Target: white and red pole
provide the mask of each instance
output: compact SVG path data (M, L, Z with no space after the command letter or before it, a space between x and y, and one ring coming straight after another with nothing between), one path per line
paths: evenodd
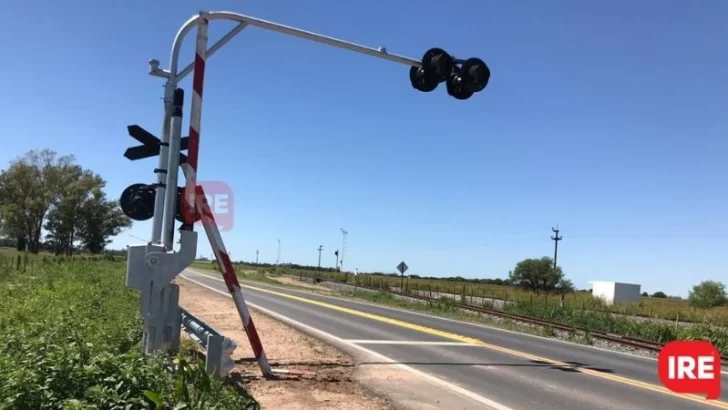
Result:
M209 22L206 18L200 18L198 25L195 59L193 69L192 95L187 162L183 168L186 179L183 216L185 221L181 229L192 230L199 215L211 246L221 270L224 281L231 294L256 359L265 377L270 377L272 372L258 334L244 298L232 263L226 250L216 222L205 196L203 188L196 185L198 165L202 102Z
M242 293L240 285L232 263L223 243L216 221L207 201L202 186L197 186L197 207L198 211L201 215L203 225L218 263L222 272L223 278L228 289L231 294L248 338L256 360L264 376L268 377L273 375L262 345L262 344Z

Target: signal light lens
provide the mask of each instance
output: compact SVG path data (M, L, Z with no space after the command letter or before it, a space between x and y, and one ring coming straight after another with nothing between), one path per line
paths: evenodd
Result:
M434 91L437 87L439 83L435 77L431 74L428 75L424 69L413 66L410 69L410 80L413 87L419 91L424 92L429 92Z
M432 48L425 53L422 59L422 67L425 73L439 83L447 80L453 70L454 64L453 58L445 51L439 48Z
M487 85L489 81L491 73L487 65L481 59L475 58L470 58L464 62L461 67L460 72L461 79L467 89L474 93L482 91Z
M154 214L154 205L156 193L156 189L154 185L144 184L139 183L131 185L122 192L120 199L120 205L122 210L125 215L133 220L140 221L145 221L151 219Z
M467 86L467 84L462 77L461 70L456 67L453 71L452 75L448 79L446 83L447 91L449 95L459 100L466 100L472 96L473 92Z

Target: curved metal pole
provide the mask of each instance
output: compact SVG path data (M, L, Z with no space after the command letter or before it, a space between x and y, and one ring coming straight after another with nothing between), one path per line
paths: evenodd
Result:
M179 73L179 54L184 39L191 29L197 26L202 18L208 21L217 20L226 20L242 23L212 47L211 51L216 51L226 42L248 25L257 27L355 52L406 65L420 67L422 61L412 58L395 54L389 54L384 47L376 48L369 47L323 35L276 23L237 13L224 11L214 12L206 12L202 11L184 23L176 35L174 40L170 57L170 66L169 71L160 70L154 64L150 74L168 78L165 87L165 114L163 130L161 137L162 141L171 143L170 138L177 140L180 136L170 135L170 129L168 125L171 118L171 98L166 97L172 95L180 80L192 70L189 66ZM166 247L171 250L173 245L171 240L174 228L174 204L165 202L163 206L165 212L159 213L155 212L153 233L153 240L157 239L157 226L163 224L162 238ZM178 166L178 156L160 152L160 162L165 161L169 168ZM177 187L177 181L169 171L166 180L166 187ZM158 206L155 202L155 211Z
M209 20L225 20L234 21L301 38L368 55L409 66L421 67L421 60L395 54L389 54L385 48L373 48L315 33L237 13L224 11L218 12L201 12L184 23L178 32L174 40L170 64L171 79L177 76L179 52L184 38L189 31L196 26L201 18Z

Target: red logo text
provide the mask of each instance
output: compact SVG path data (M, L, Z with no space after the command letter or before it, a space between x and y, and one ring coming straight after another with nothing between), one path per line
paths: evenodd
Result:
M718 399L721 391L721 369L720 354L716 347L705 341L674 341L665 345L658 355L658 376L663 385L670 390L677 393L706 393L706 399Z

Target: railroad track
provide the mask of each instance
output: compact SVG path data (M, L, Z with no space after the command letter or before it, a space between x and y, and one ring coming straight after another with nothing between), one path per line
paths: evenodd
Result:
M506 318L537 325L546 326L559 330L570 332L578 332L587 333L592 337L653 351L658 351L665 345L660 343L646 340L617 335L576 326L566 325L558 322L512 313L497 309L488 308L453 302L453 305L461 309ZM413 298L431 302L435 302L439 299L419 295L415 295L394 291L390 291L390 293L405 297Z
M470 305L453 301L453 306L465 310L494 316L531 324L538 325L568 332L580 332L586 334L593 338L658 353L665 344L642 339L629 337L582 327L569 325L557 322L524 315L517 314L497 309ZM438 302L439 299L426 296L406 293L390 290L385 290L390 294L431 302ZM356 287L377 291L382 291L382 289L358 285ZM721 356L721 362L728 364L728 356ZM344 284L343 282L338 282L329 280L325 280L325 282ZM353 285L346 283L346 285L353 286Z
M558 322L507 312L501 310L476 306L455 302L452 304L461 309L485 314L532 324L551 327L551 328L569 332L581 332L589 335L594 338L654 352L659 352L665 344L661 343L604 332L576 326L567 325ZM389 293L401 296L437 303L438 299L425 296L408 294L390 290ZM721 356L721 362L728 364L728 356Z

